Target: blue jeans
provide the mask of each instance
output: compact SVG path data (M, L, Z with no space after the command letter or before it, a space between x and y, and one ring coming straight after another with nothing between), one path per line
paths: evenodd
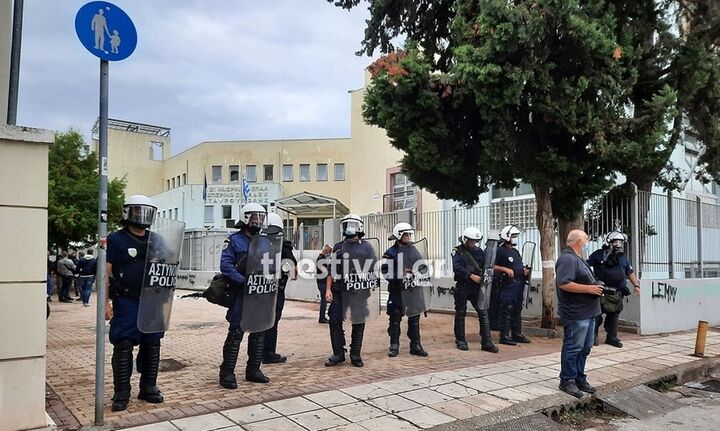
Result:
M581 320L570 320L562 319L564 334L561 358L561 369L560 376L561 382L573 381L579 383L587 383L587 375L584 373L586 360L592 348L594 339L594 334L595 318Z
M79 276L77 280L78 287L80 291L83 304L88 304L89 300L92 290L92 288L95 278L94 276L87 277L83 276Z

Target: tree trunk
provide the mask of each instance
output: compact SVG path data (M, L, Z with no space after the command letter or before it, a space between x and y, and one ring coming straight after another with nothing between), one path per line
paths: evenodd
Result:
M560 249L565 248L566 240L568 236L569 232L575 229L584 229L584 219L582 211L578 211L574 217L570 219L558 219L558 236L560 244Z
M555 289L554 265L555 257L555 236L553 230L553 216L550 198L550 191L548 187L542 186L533 186L537 206L536 213L536 222L540 236L540 244L542 275L542 313L541 328L555 329L555 318L554 307L556 294Z

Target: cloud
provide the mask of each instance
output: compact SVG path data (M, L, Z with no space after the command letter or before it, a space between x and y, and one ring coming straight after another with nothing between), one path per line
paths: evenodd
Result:
M171 127L174 154L206 140L344 137L350 135L350 102L347 91L363 86L363 70L370 62L370 58L354 56L360 45L368 12L364 7L348 12L321 0L283 0L267 2L205 0L163 1L128 0L118 3L133 19L138 30L138 47L130 59L110 64L110 117ZM83 48L75 35L74 14L86 1L66 0L34 0L25 4L25 10L18 122L24 125L62 130L75 126L88 137L98 111L99 61Z

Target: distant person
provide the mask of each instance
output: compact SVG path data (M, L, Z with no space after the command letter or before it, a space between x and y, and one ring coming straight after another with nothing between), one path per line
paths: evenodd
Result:
M332 248L329 244L325 244L316 260L316 275L317 273L316 281L320 297L319 318L318 323L323 324L328 324L329 321L327 315L327 302L325 296L327 280L327 276L329 275L329 269L328 260L332 252Z
M87 252L78 264L78 277L77 282L81 295L81 299L85 307L90 307L89 300L96 275L97 269L97 260L94 258L92 249L88 249Z
M70 289L73 283L74 274L76 270L76 267L73 261L68 256L68 252L63 250L60 261L57 264L57 270L61 280L61 285L59 295L59 301L67 303L72 301L69 295Z

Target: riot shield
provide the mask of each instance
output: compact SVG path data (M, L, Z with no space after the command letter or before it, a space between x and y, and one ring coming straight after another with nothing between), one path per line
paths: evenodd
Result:
M491 288L492 290L494 268L497 250L498 240L491 240L486 241L485 260L483 268L483 278L478 301L478 305L481 310L487 310L490 304Z
M536 247L536 243L531 241L527 241L523 243L522 254L522 261L527 269L529 267L529 272L527 277L525 279L525 308L529 308L529 295L531 287L531 282L532 272L534 265L534 260Z
M343 314L344 320L349 321L353 324L365 323L379 316L380 308L380 282L376 264L378 260L379 240L372 238L355 241L344 241L341 248L340 262Z
M243 289L242 315L240 325L243 331L249 333L261 332L271 328L275 322L275 310L281 273L280 272L281 252L283 239L282 235L270 235L260 234L252 237L249 244L245 270L246 282Z
M185 223L180 221L164 218L156 218L150 229L147 246L146 259L139 305L137 323L138 329L144 333L153 333L162 332L168 329L174 295L177 271L181 253Z
M398 266L397 270L403 281L401 294L404 314L408 317L420 315L429 309L431 289L432 289L426 239L421 240L407 245L402 245L398 253L397 262Z

